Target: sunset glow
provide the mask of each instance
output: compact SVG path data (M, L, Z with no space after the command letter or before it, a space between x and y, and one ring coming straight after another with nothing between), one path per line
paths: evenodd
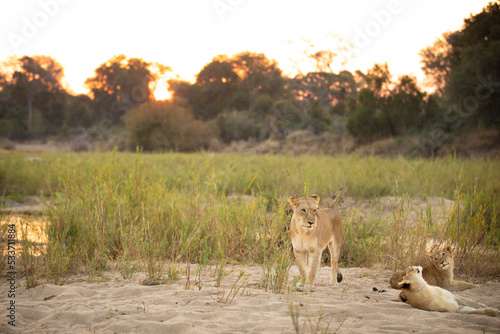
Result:
M261 53L277 61L284 74L293 77L300 71L312 70L310 63L304 58L303 41L307 40L313 51L329 50L338 54L338 46L331 36L338 35L346 44L354 47L354 53L345 63L338 58L331 70L365 71L377 63L387 62L393 75L413 74L423 83L423 78L418 51L431 44L446 31L460 29L464 19L479 11L487 4L488 0L402 1L387 0L365 1L313 1L306 3L295 1L222 1L225 5L212 1L199 2L195 7L189 2L155 1L119 3L115 1L99 2L93 0L86 2L52 0L47 2L30 0L19 2L9 1L0 3L0 26L5 38L0 41L0 60L5 61L11 56L36 55L43 54L54 58L64 67L65 81L73 93L89 93L83 84L86 79L93 76L95 68L115 55L124 54L130 58L141 58L148 62L156 62L172 68L172 73L182 79L192 82L199 71L217 55L224 54L229 56L246 51ZM170 98L165 89L158 87L153 94L159 99ZM116 7L120 7L120 15L116 15Z
M157 85L153 93L154 96L156 101L162 101L171 99L172 95L170 91L168 91L167 87L166 87L162 84L158 85Z

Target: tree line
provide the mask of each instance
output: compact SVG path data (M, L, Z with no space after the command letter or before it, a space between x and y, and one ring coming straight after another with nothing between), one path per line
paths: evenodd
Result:
M438 145L444 134L472 130L482 127L500 127L499 94L500 84L500 8L498 2L492 2L478 14L464 20L462 29L444 35L433 44L420 52L422 67L431 85L437 89L434 93L427 93L418 86L415 78L409 75L393 78L387 64L376 64L365 73L344 71L335 74L329 66L291 78L284 75L276 62L259 53L244 52L231 56L219 55L201 69L193 83L176 79L169 80L168 85L172 95L171 101L156 102L152 93L164 74L172 70L170 67L123 55L115 56L99 66L85 84L89 91L89 95L72 95L62 86L63 67L55 60L47 56L26 56L9 60L0 68L0 136L18 140L51 136L67 138L84 131L105 127L112 132L126 132L128 148L142 147L146 150L166 150L189 151L206 148L212 138L226 144L236 140L253 140L280 139L297 130L306 130L316 134L330 132L352 136L361 141L408 135L428 136ZM324 54L331 58L332 52L319 51L314 53L315 59Z

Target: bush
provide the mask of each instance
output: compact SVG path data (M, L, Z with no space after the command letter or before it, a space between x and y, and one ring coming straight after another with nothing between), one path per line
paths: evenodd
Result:
M380 134L383 127L377 114L378 107L376 98L373 93L373 92L368 89L363 89L358 95L358 100L351 99L348 104L349 114L346 126L348 132L354 137L371 138L378 134Z
M12 121L5 119L0 119L0 138L10 138L11 135L13 130L13 126Z
M270 112L274 102L272 98L267 94L262 94L264 95L259 95L254 102L251 107L251 111L260 117L267 115Z
M210 137L210 133L207 124L194 119L191 113L187 110L169 101L161 102L149 102L132 109L126 117L125 122L127 130L127 141L129 149L135 149L138 145L147 151L181 151L183 152L199 150L207 147Z
M214 121L219 134L220 139L226 143L228 143L234 140L246 140L257 136L257 131L254 120L252 120L247 112L232 112L230 113L222 113L217 116Z
M278 128L281 133L282 134L286 135L293 131L298 129L301 127L303 120L300 110L295 107L292 102L285 100L279 101L274 104L272 110L273 114L276 118Z

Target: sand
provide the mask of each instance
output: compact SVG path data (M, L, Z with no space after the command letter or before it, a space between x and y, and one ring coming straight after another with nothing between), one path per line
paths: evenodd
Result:
M186 288L185 266L179 268L182 274L178 280L170 284L147 286L143 285L145 273L137 273L128 280L124 280L118 271L111 270L92 280L75 276L69 277L63 286L44 283L28 290L24 286L24 281L20 280L16 293L16 328L7 325L8 286L3 281L0 287L0 333L295 333L298 325L300 333L314 333L317 329L331 333L500 333L500 317L421 311L396 300L400 291L389 288L388 281L391 271L359 268L340 269L344 276L344 281L334 288L328 285L329 268L323 267L319 274L314 291L308 294L291 290L283 294L274 294L261 286L262 278L261 266L226 265L226 274L220 288L216 287L214 266L205 270L200 284L195 284L194 264L191 269L190 285ZM464 291L458 294L500 309L500 282L491 282L480 283L480 288ZM292 266L289 284L293 284L293 276L298 274L297 266ZM246 273L231 291L233 285L241 270ZM296 325L292 319L291 310L298 315ZM229 292L237 290L237 294L233 297ZM372 291L374 287L387 292Z

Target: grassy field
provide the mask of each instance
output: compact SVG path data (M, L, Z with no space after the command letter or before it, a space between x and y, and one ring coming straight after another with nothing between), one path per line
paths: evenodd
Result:
M118 267L125 279L137 271L145 271L150 278L175 279L178 275L176 263L191 263L193 277L215 263L222 276L224 263L259 263L264 271L263 286L277 292L285 292L289 266L293 263L286 227L290 220L284 211L288 196L317 194L321 197L335 194L341 186L344 196L368 199L383 196L397 196L399 205L390 218L361 214L355 207L341 212L344 217L345 234L340 266L381 266L393 269L403 265L427 263L425 250L430 245L451 244L455 246L459 273L484 277L500 277L500 225L498 212L500 207L500 159L478 159L462 160L451 157L433 160L396 158L362 157L353 155L333 156L267 156L227 154L60 153L28 154L14 153L0 153L0 189L5 197L18 201L26 195L43 195L51 205L42 218L49 222L46 228L48 242L42 256L35 256L37 245L22 242L21 270L32 285L42 279L61 284L69 273L83 272L93 278L113 264ZM425 198L437 196L455 200L445 222L439 225L431 223L431 212L421 212L416 219L410 218L404 203L415 197ZM251 195L244 199L230 195ZM4 219L3 232L8 231Z

